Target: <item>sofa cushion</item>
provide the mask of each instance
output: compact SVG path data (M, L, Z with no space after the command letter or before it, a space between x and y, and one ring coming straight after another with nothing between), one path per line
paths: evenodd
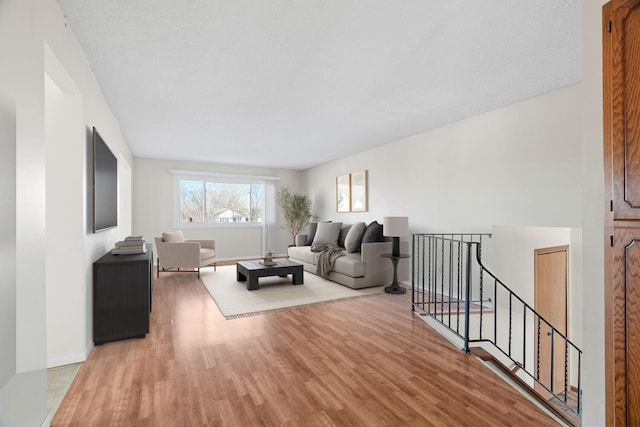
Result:
M313 240L315 236L317 229L318 223L316 222L310 222L308 226L307 240L306 245L309 246L313 244Z
M186 241L185 240L183 234L181 230L177 230L179 231L171 232L163 232L162 234L162 238L164 242L178 243Z
M384 241L383 230L383 226L376 221L372 221L368 226L362 238L362 243L371 243L380 242Z
M317 254L311 251L309 246L299 246L297 247L293 246L288 248L288 253L289 257L297 260L311 264L315 264L316 262Z
M215 250L210 248L201 248L200 251L200 258L201 260L205 260L211 258L213 258L215 255Z
M341 228L338 240L338 244L341 248L345 248L345 240L348 233L352 226L352 224L344 224L344 222Z
M347 234L344 242L344 246L347 252L350 253L359 252L363 236L366 230L366 224L363 222L357 222L351 226Z
M316 234L313 241L313 245L326 244L330 244L337 245L340 232L342 226L342 222L335 222L327 223L321 222L323 223L318 223Z
M340 273L350 277L363 277L365 274L365 264L361 262L361 258L360 254L347 253L343 256L336 259L332 270L334 272Z
M306 244L307 246L311 246L313 244L313 240L317 231L317 227L319 222L313 222L308 224L308 231ZM321 221L326 223L330 223L333 221Z

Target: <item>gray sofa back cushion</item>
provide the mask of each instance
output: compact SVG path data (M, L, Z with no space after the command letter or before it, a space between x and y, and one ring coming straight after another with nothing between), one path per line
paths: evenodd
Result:
M307 240L306 245L310 247L313 243L313 240L315 236L317 229L318 223L316 222L312 222L308 224Z
M363 222L357 222L351 226L345 238L344 244L345 250L349 253L359 252L364 234L366 230L366 224Z
M343 224L340 231L338 242L338 246L345 248L345 240L348 233L352 226L352 224L344 224L343 222Z
M376 221L372 221L367 227L362 239L362 243L369 243L380 242L384 241L383 230L383 226Z

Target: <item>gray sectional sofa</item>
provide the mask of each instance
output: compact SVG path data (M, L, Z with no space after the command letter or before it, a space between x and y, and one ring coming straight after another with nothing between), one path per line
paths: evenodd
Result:
M320 252L312 250L320 246L334 243L341 248L342 256L336 257L332 269L324 276L328 279L354 289L385 285L390 285L393 279L393 266L391 260L380 256L385 253L391 253L392 247L391 239L383 236L382 227L375 221L367 226L363 223L345 224L337 222L327 223L310 223L308 235L298 235L296 239L296 245L288 248L288 255L291 260L301 263L306 271L316 274ZM398 281L404 281L409 279L409 258L403 258L398 265ZM408 242L401 242L401 253L408 254Z

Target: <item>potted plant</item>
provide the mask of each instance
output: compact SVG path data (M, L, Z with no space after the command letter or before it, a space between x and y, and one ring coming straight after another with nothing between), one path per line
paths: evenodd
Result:
M281 226L292 234L292 243L295 245L295 237L308 225L309 221L312 216L311 211L312 202L308 196L292 192L288 186L282 186L278 193L278 202L284 218L284 224Z

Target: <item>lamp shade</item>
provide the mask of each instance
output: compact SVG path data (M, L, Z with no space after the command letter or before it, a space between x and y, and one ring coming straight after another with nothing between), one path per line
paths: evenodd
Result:
M383 230L384 236L390 237L394 237L405 236L409 234L408 221L408 217L383 217Z

